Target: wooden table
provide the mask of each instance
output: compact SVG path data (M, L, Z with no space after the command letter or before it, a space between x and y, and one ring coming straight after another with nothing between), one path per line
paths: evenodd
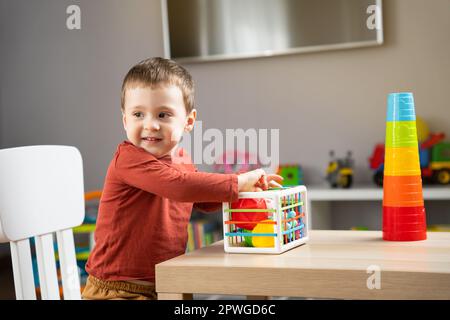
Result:
M254 297L280 296L349 299L450 299L450 232L428 232L428 240L415 242L391 242L383 241L381 231L344 231L310 230L310 242L279 255L247 254L224 253L222 240L212 245L161 263L156 266L156 289L159 299L176 299L191 298L193 293L211 294L244 295Z

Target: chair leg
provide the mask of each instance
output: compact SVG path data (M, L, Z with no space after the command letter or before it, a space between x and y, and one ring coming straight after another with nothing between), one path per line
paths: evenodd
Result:
M53 234L51 233L49 234L40 235L35 237L36 249L36 256L38 264L39 280L42 298L44 300L60 300L60 296L59 289L56 266L55 261L55 255L53 243Z
M30 247L29 238L28 239L10 242L11 255L13 268L14 281L16 297L17 300L36 300L36 293L35 289Z
M72 229L65 229L67 230L58 231L56 232L57 236L58 250L59 254L63 289L64 300L81 300L81 295L80 282L76 257L73 233Z

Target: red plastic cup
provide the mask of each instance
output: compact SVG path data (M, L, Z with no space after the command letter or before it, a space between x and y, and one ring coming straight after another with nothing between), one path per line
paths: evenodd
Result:
M415 207L395 207L383 206L383 239L390 241L415 241L424 240L427 238L426 231L426 222L425 209L423 206Z

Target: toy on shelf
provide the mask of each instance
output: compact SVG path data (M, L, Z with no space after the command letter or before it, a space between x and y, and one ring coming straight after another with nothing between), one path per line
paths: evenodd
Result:
M232 253L271 253L278 254L307 242L308 238L308 224L306 212L307 191L306 187L302 186L276 188L260 192L239 192L239 200L235 203L223 203L223 217L224 251Z
M393 93L388 95L388 101L386 125L384 181L383 188L383 209L382 220L383 239L390 241L414 241L426 239L426 224L425 211L422 190L422 183L419 159L418 144L414 101L412 93Z
M304 185L303 176L303 171L300 165L296 164L283 164L278 167L277 174L283 177L282 185L288 187L300 185Z
M427 227L427 231L434 232L450 232L450 224L436 224L434 225L430 225Z
M355 231L367 231L370 229L366 226L354 226L350 228L352 229L350 230Z
M416 123L421 124L417 126L417 131L419 151L419 159L421 175L424 183L431 183L445 185L450 184L450 142L444 142L445 137L445 133L430 133L428 127L424 121L417 117L416 119ZM385 152L385 144L377 144L374 149L372 156L369 159L370 168L374 171L373 181L379 186L383 186L383 176Z
M327 173L326 180L331 184L329 185L333 188L339 187L344 188L350 188L352 184L353 180L353 171L354 163L351 151L348 151L346 158L335 158L334 152L332 149L329 154L330 154L330 161L327 168Z

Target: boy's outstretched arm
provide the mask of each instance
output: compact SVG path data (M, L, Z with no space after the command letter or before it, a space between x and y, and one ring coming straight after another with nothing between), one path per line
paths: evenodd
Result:
M282 187L280 184L283 179L284 178L280 176L275 174L270 174L266 176L265 175L260 178L259 179L256 184L248 183L250 189L254 189L254 191L262 191L260 189L266 190L263 188L266 181L268 187ZM221 210L222 206L222 202L206 202L204 203L194 203L194 208L200 211L205 213L214 212ZM238 190L242 191L244 183L242 182L246 180L245 177L243 179L238 177ZM239 182L240 178L243 185L239 186ZM259 186L262 182L261 188ZM249 173L252 174L254 173Z
M114 164L117 177L123 182L139 189L167 198L182 202L216 202L235 201L238 197L238 192L243 191L257 191L260 189L267 189L267 180L260 180L266 176L264 170L260 169L254 170L240 175L230 174L220 174L201 172L190 172L182 171L170 165L155 158L143 150L132 148L121 153Z

